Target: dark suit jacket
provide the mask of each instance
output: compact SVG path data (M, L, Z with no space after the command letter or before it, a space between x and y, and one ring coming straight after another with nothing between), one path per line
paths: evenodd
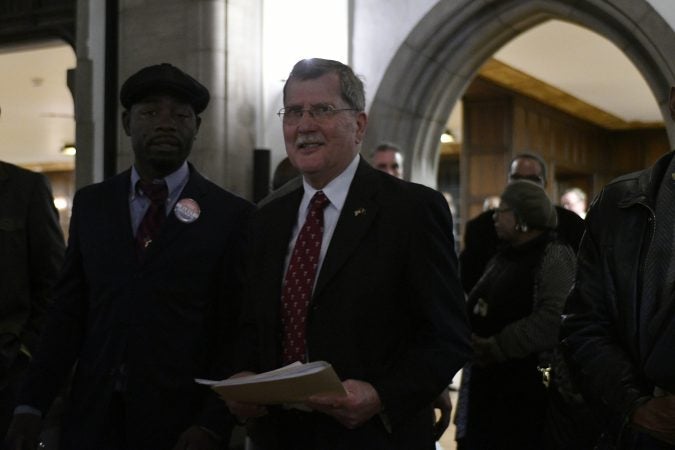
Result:
M42 327L42 320L54 285L63 261L64 242L48 181L44 175L32 172L4 162L0 162L0 335L10 334L18 338L12 347L18 352L21 343L31 352L35 350Z
M309 359L330 361L341 379L355 379L370 382L378 392L393 430L390 435L377 416L356 430L348 430L327 415L308 414L306 426L289 430L281 411L257 422L253 434L258 444L267 439L266 448L305 448L301 446L279 446L276 432L289 432L307 437L309 449L407 449L433 448L431 403L470 356L469 331L453 245L451 218L446 202L440 194L423 186L402 181L374 169L362 160L356 172L318 277L308 315L307 342ZM260 209L254 219L253 246L250 271L252 278L248 294L238 362L241 370L264 371L279 367L281 330L279 308L285 258L303 191L301 183L296 189L286 189ZM275 424L286 428L274 429Z
M201 215L192 223L181 223L172 212L162 227L159 237L149 247L143 262L139 264L132 233L128 200L130 171L80 190L75 197L64 270L57 286L57 295L39 351L31 368L20 402L46 411L73 366L77 362L64 423L62 449L80 450L98 449L110 402L121 365L126 366L127 382L125 394L129 448L167 450L174 445L180 433L191 425L199 424L225 435L229 433L228 422L223 403L211 391L195 384L194 377L219 379L227 375L234 319L238 312L234 299L241 281L238 271L247 221L252 205L212 184L190 167L190 178L180 198L192 198L200 205Z
M465 292L469 293L481 277L489 260L496 254L500 244L500 240L497 236L492 217L494 212L492 209L484 212L467 222L464 235L464 248L459 257L461 282ZM574 252L578 251L580 242L585 229L583 219L573 212L557 206L558 222L556 231L560 239L571 246Z

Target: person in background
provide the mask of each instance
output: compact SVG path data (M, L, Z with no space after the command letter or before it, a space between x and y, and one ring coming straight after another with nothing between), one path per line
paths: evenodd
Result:
M492 211L486 211L467 222L464 237L464 248L459 257L460 265L460 275L464 291L469 293L484 272L487 263L496 252L501 242L496 233L492 221ZM515 156L509 165L508 182L525 179L536 183L545 189L547 177L546 165L542 158L534 153L522 153ZM584 224L582 219L575 214L560 207L556 207L558 225L556 229L559 238L570 245L576 253L584 231Z
M4 435L11 421L17 394L30 360L36 349L40 333L43 329L44 315L52 296L52 291L62 264L65 245L51 191L47 177L0 160L0 303L2 310L0 317L0 430Z
M271 188L274 191L280 188L290 181L300 176L300 172L293 166L288 157L283 158L275 169L272 180L272 184Z
M574 188L566 189L560 200L561 204L564 208L573 212L580 216L583 220L586 216L587 208L587 196L585 192L579 188Z
M134 166L115 177L79 190L75 196L65 261L39 348L32 362L5 443L10 450L35 450L41 415L46 414L54 398L75 366L63 421L60 448L64 450L159 450L178 449L215 450L227 444L234 421L213 391L195 383L194 378L222 379L230 374L233 334L239 310L237 296L241 282L242 249L246 241L246 227L253 205L206 180L187 160L201 123L200 115L209 103L209 92L201 83L174 66L167 63L145 67L127 79L121 87L122 124L134 151Z
M620 177L605 186L593 202L586 218L586 231L578 256L578 268L575 286L568 301L563 322L563 345L571 372L602 424L603 439L598 449L636 450L675 449L675 340L675 152L661 157L651 168ZM675 120L675 87L671 87L669 103L671 118Z
M483 202L482 211L484 212L496 209L499 207L500 201L500 197L495 195L491 196L489 196L485 198Z
M496 233L504 244L487 265L485 272L469 294L467 304L472 330L473 360L463 371L457 415L457 441L459 450L540 450L547 408L547 392L538 369L540 354L553 349L557 344L561 315L567 295L573 283L575 266L574 254L569 245L556 239L557 213L540 184L520 179L509 183L502 194L500 205L492 214Z
M278 195L257 211L253 224L249 290L240 335L237 364L242 374L267 371L290 363L323 360L332 364L348 395L314 395L304 405L310 412L289 408L228 402L231 411L248 424L250 438L258 448L283 450L348 449L434 449L432 404L469 356L469 330L453 247L452 220L445 200L439 192L389 176L371 167L359 154L367 122L363 84L348 66L332 60L308 59L296 63L284 87L284 107L280 112L288 157L302 174L302 183L294 190Z
M371 162L375 168L399 179L403 179L403 158L401 150L397 145L389 142L384 142L379 144L371 154ZM450 423L452 412L452 402L450 398L449 387L446 387L438 398L433 402L434 411L439 410L438 418L433 412L434 430L434 436L436 440L439 440L447 429ZM452 196L449 192L444 192L443 195L446 200L452 216L454 217L455 213L454 208L454 203Z
M401 149L393 143L387 142L379 143L371 154L371 161L373 166L377 169L400 179L403 179L403 157Z

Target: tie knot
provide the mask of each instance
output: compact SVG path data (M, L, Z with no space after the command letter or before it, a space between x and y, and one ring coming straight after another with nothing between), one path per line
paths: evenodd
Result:
M331 202L325 195L322 191L317 191L312 198L310 202L310 209L319 210L323 210Z
M166 201L168 194L168 189L165 181L159 183L151 182L143 180L139 180L137 184L137 190L142 191L144 195L150 199L153 204L160 204Z

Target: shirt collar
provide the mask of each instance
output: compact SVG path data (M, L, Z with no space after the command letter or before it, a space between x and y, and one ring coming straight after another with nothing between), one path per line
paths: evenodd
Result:
M189 176L189 168L187 163L185 160L182 165L177 170L163 178L167 185L168 193L167 201L171 202L175 195L177 190L182 189ZM132 200L136 197L137 193L135 187L139 179L141 178L134 164L131 171L131 182L130 195Z
M331 205L341 211L346 199L348 191L357 169L360 157L358 153L345 170L320 190L324 193L329 200ZM301 205L301 210L305 211L311 199L318 190L312 187L303 177L303 181L304 193Z

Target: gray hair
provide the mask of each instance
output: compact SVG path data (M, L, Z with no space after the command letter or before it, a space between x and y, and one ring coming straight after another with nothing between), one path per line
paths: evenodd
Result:
M563 196L569 193L572 193L576 195L581 201L586 202L587 202L587 194L581 189L577 187L573 187L568 189L567 189L563 192Z
M372 157L377 153L383 151L393 151L401 155L402 157L402 152L401 148L397 145L393 143L389 142L382 142L377 145L373 151L372 150L371 157Z
M350 67L338 61L316 58L304 59L296 63L291 72L284 86L283 93L285 104L286 90L289 82L293 80L298 80L303 81L318 78L326 74L333 73L338 75L340 83L341 97L352 108L360 112L365 111L365 92L363 82L355 74Z

